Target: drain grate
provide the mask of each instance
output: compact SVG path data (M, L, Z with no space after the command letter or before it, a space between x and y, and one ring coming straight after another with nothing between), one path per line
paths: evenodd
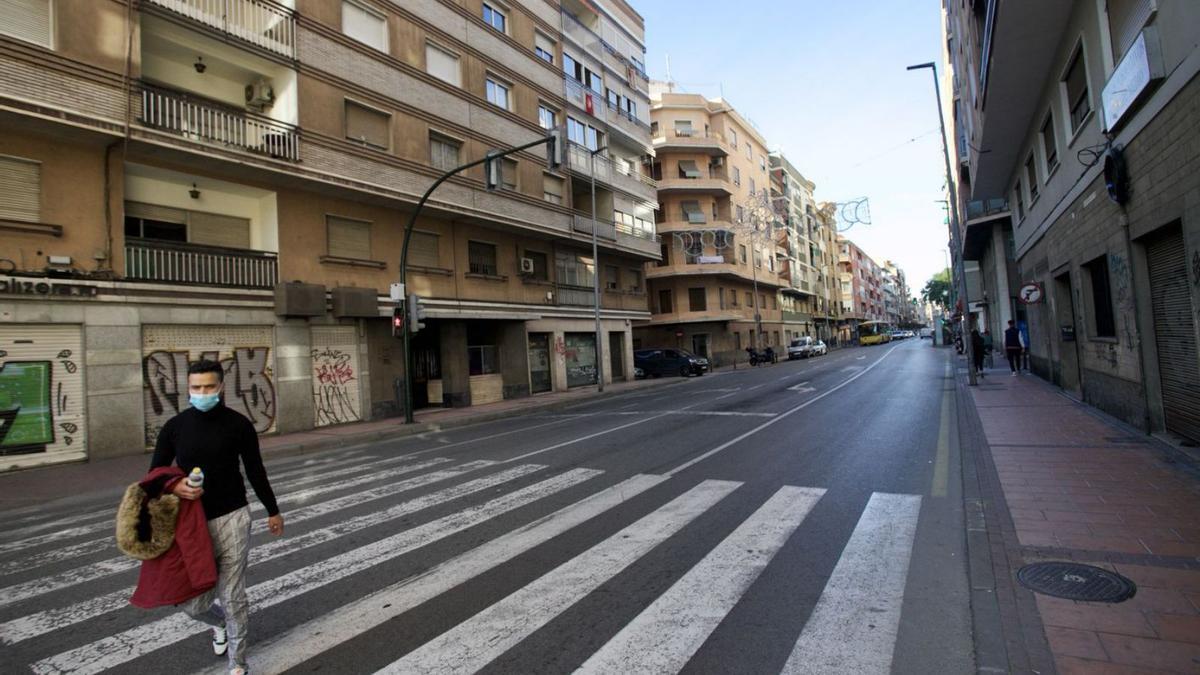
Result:
M1027 564L1018 570L1017 577L1021 584L1036 592L1060 598L1081 601L1119 603L1134 597L1137 586L1130 580L1120 575L1098 567L1076 563L1056 562Z

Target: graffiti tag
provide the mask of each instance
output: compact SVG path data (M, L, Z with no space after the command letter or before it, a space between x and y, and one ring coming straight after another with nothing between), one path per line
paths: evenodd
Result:
M223 399L226 405L247 417L259 434L273 429L276 413L276 396L269 361L270 347L236 347L230 356L219 359L219 352L207 351L200 354L200 359L219 361L224 371L224 386ZM169 419L188 407L187 372L189 361L187 351L155 351L143 357L143 381L146 416L145 433L148 444L154 444L161 429Z
M310 353L313 370L313 388L315 425L320 426L358 421L361 417L355 405L356 393L352 388L357 386L351 354L334 348L312 349Z

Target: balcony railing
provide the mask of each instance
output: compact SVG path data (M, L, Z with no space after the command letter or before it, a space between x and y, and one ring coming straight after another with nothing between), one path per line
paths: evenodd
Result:
M634 114L614 104L610 101L607 102L610 112L614 114L619 122L628 123L632 125L640 132L650 132L650 125L636 117Z
M609 158L599 154L594 159L595 176L597 180L653 199L651 192L657 190L657 183L654 179ZM570 141L567 146L566 161L569 169L586 176L592 176L592 164L591 151L586 147Z
M255 45L283 55L292 59L296 58L296 39L295 18L292 10L267 0L147 0L151 4L162 7Z
M612 223L597 218L595 230L597 237L603 239L612 240L616 239L616 229ZM593 231L592 226L592 219L586 215L574 214L573 229L577 232L589 234Z
M647 229L629 225L622 222L614 222L614 230L619 233L655 242L658 238L656 232L652 229Z
M967 218L970 220L1003 213L1009 211L1007 199L1001 198L972 201L967 204Z
M164 89L143 84L141 88L141 106L140 121L147 126L164 130L188 138L235 147L257 154L299 162L299 130L294 126L263 116L229 107L181 92Z
M125 242L125 275L127 279L150 281L253 288L274 288L278 277L277 253L143 240Z
M562 305L583 306L594 307L594 290L586 287L573 286L561 284L556 284L556 294L557 304Z

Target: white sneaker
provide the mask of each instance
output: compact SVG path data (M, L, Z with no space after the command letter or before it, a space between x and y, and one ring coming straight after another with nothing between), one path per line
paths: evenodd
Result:
M1014 371L1014 372L1011 373L1012 378L1013 377L1017 377L1018 373Z
M228 648L227 633L225 627L215 627L211 630L213 635L212 642L212 647L215 655L220 656L225 655Z
M237 667L229 671L229 675L248 675L248 669L241 667Z

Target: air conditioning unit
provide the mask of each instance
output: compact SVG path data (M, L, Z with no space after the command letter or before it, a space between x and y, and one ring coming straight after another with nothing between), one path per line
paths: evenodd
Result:
M273 89L270 84L266 79L261 78L256 81L245 86L245 100L248 107L259 110L271 106L274 101L274 96Z
M535 272L534 259L522 257L520 263L520 273L523 275L531 275Z

